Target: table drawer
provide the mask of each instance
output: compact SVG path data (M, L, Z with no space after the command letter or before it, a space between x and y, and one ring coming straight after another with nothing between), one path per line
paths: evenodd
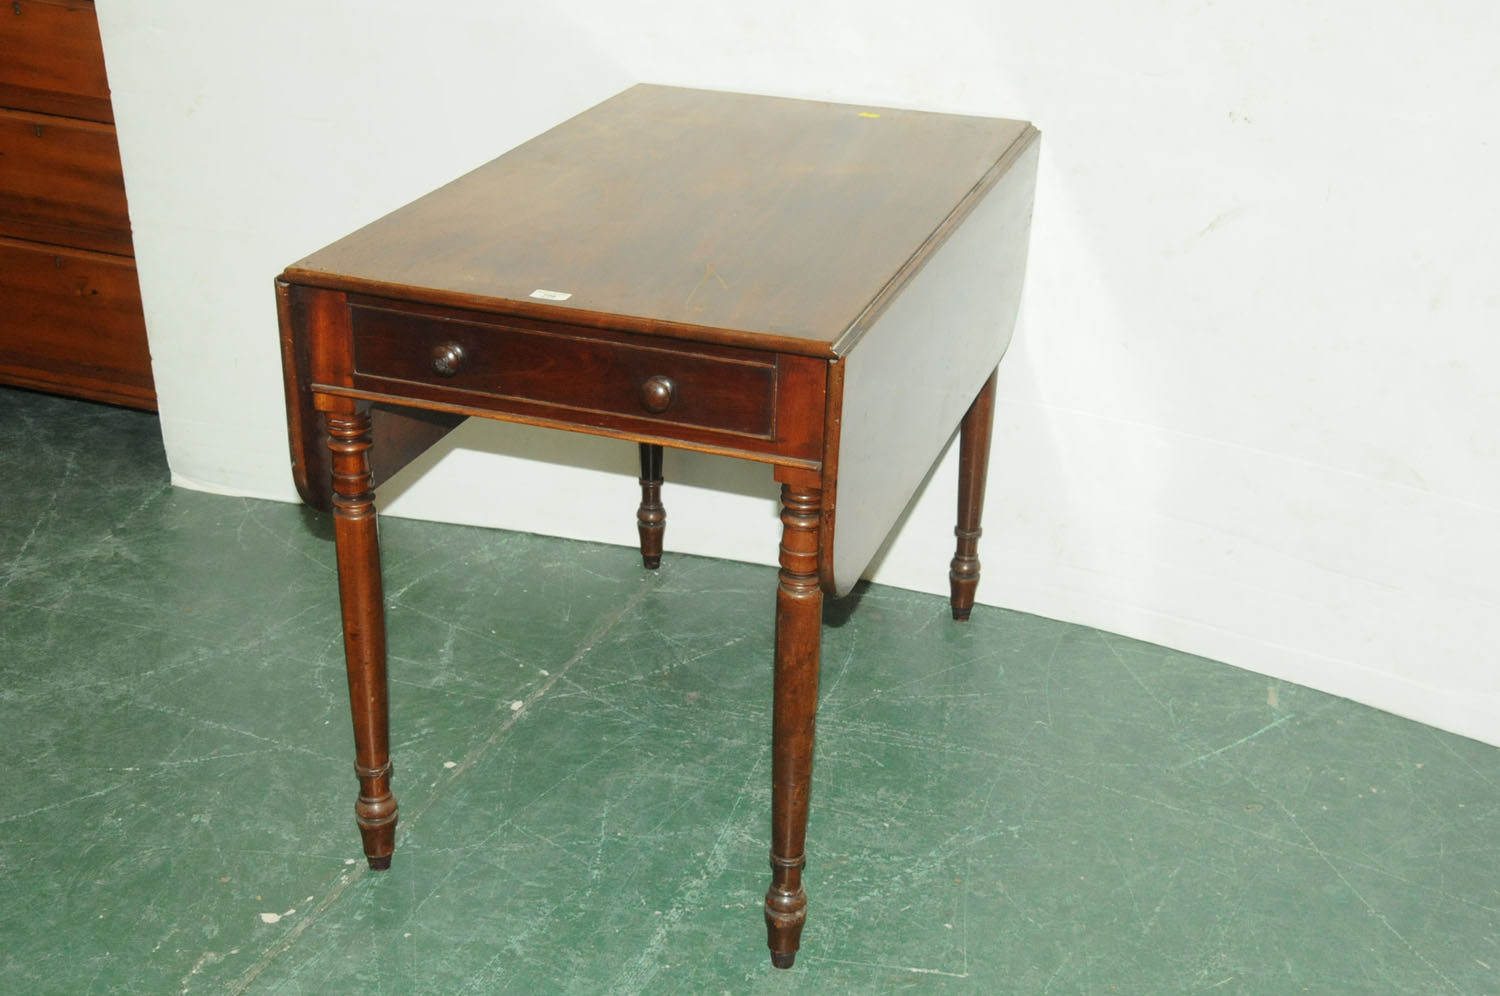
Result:
M566 410L551 416L598 426L643 420L769 439L775 435L776 360L775 355L637 336L628 337L567 326L550 326L521 319L464 320L356 304L351 305L354 386L358 388L526 414L535 406Z

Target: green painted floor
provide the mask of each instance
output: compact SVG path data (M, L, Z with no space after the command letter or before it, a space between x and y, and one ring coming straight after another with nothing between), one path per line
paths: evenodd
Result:
M1099 631L981 606L967 627L947 620L944 600L877 586L829 607L809 855L810 918L796 968L769 967L759 907L767 878L772 570L674 555L648 574L630 549L391 519L383 523L400 835L393 869L372 874L360 860L329 523L297 507L171 489L153 416L0 389L0 993L474 994L478 993L1486 993L1500 991L1500 784L1497 750L1296 686ZM622 509L622 541L633 533L633 509Z

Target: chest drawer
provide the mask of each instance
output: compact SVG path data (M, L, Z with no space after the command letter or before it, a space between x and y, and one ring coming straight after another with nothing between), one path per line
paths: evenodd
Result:
M107 122L112 119L105 65L93 4L87 0L11 0L0 13L5 17L0 32L0 105Z
M0 109L0 162L5 163L0 184L0 235L127 255L132 253L127 201L113 126L25 112Z
M768 439L775 435L776 359L774 355L642 336L626 336L514 319L461 320L353 303L350 310L353 345L353 381L357 388L495 410L541 414L592 425L667 424Z
M40 246L0 238L0 382L146 408L155 408L150 357L133 260L59 247Z

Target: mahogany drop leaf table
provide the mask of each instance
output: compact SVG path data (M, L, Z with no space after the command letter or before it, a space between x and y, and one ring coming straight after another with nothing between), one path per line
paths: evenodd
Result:
M766 463L781 486L782 534L775 605L771 868L764 914L773 964L792 966L806 914L802 878L817 695L822 598L851 590L957 428L960 434L957 548L950 567L953 618L967 619L979 577L977 549L997 366L1012 335L1025 263L1040 136L1025 122L641 85L627 90L284 270L277 287L293 473L304 501L332 512L359 788L356 817L371 868L390 866L398 811L391 785L384 610L373 488L469 415L603 435L639 444L642 498L637 517L644 565L660 563L664 523L662 447L702 451Z

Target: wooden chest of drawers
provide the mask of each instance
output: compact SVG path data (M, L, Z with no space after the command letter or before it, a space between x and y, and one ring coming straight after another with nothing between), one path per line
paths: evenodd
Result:
M157 406L138 288L124 187L97 22L91 0L15 0L0 15L0 382L144 408Z

